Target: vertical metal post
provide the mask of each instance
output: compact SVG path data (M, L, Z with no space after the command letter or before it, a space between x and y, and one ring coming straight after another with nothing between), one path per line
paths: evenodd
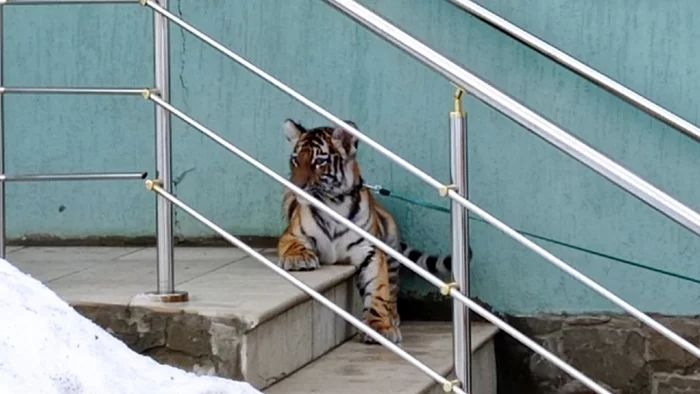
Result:
M153 295L160 300L172 302L179 301L184 301L187 297L185 293L175 292L173 248L173 209L171 203L161 196L156 196L157 267L157 291ZM156 157L156 168L158 181L162 183L162 188L170 193L172 188L171 139L170 116L168 112L160 106L155 107ZM169 89L170 85L169 70L169 24L166 18L154 11L154 34L155 86L163 100L169 101ZM168 9L168 0L159 0L160 7ZM181 299L183 294L185 299Z
M6 220L5 187L4 182L0 182L0 258L6 258ZM4 95L0 92L0 174L4 174L5 170L5 150L4 127L5 123L4 114ZM0 4L0 87L4 86L4 79L3 75L4 61L4 7Z
M467 131L466 113L462 111L462 89L457 89L454 95L454 109L449 113L450 135L450 152L451 184L463 197L468 198L467 159L466 139ZM467 213L460 204L451 200L451 234L452 256L452 268L455 281L461 291L467 298L470 294L470 276L468 256L469 232ZM469 316L469 309L462 303L455 300L453 304L453 329L455 374L465 392L472 394L471 363L471 326Z

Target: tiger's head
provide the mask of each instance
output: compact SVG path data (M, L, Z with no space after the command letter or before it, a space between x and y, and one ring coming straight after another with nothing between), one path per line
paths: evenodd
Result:
M357 138L342 128L325 126L307 129L288 118L284 123L284 131L287 139L292 146L292 152L289 158L291 177L290 181L298 187L317 197L335 199L352 193L362 187L362 180L356 158L358 143ZM356 125L350 121L344 121L356 129Z

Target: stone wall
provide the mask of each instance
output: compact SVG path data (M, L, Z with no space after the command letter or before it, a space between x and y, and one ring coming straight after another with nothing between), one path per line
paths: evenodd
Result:
M187 313L175 313L171 311L159 311L151 309L113 305L80 304L73 306L77 311L122 341L135 352L149 356L161 363L174 366L200 374L213 375L236 379L244 379L239 355L241 347L240 339L248 329L239 320L231 318L215 318Z
M564 360L591 378L608 386L612 392L622 394L681 394L700 393L700 361L647 326L630 317L622 315L580 315L576 316L547 315L531 317L508 317L509 323ZM500 333L496 343L499 367L499 393L563 394L586 393L592 392L571 379L568 375L548 361L521 345L505 333ZM694 344L700 344L700 317L689 317L651 316Z

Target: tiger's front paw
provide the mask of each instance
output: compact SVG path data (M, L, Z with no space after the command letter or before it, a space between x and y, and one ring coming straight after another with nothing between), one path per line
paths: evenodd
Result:
M287 271L311 271L320 268L320 262L317 256L312 252L307 250L299 254L283 256L279 259L278 264L280 267Z
M381 324L383 323L378 321L374 321L369 323L370 327L377 331L381 335L393 343L399 345L402 341L402 336L401 331L398 324ZM362 337L362 341L366 344L377 344L378 342L370 336L363 333Z

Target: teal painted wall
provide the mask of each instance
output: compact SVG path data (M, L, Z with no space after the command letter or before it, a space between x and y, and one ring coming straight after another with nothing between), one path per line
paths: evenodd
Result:
M172 8L193 24L341 117L353 119L367 134L439 179L447 180L447 114L453 87L442 78L319 1L171 0ZM490 108L469 97L469 167L472 200L512 226L661 268L699 277L700 240ZM365 0L365 4L608 155L693 208L700 210L699 145L443 1L401 0ZM695 123L700 124L699 64L700 4L695 0L617 0L492 0L489 8ZM7 7L5 13L5 76L7 85L145 86L152 82L151 12L138 6ZM6 101L8 172L115 170L153 170L153 106L136 97L7 96ZM172 103L279 172L286 172L287 145L281 130L282 121L289 116L312 126L325 121L196 39L173 26L171 33ZM275 235L281 231L280 186L179 121L173 120L174 173L181 176L175 190L182 199L236 234ZM153 234L153 199L138 182L123 182L8 185L9 230L12 236L46 233L64 236ZM472 227L474 252L473 277L475 295L508 313L618 311L614 306L492 228L475 222ZM643 310L673 314L698 314L700 287L556 246L542 245ZM448 251L449 217L445 214L385 201L398 218L405 238L425 250ZM366 180L437 203L443 203L432 189L364 145L360 154ZM211 234L202 226L179 213L176 231L187 236ZM428 291L426 284L413 279L406 288Z

